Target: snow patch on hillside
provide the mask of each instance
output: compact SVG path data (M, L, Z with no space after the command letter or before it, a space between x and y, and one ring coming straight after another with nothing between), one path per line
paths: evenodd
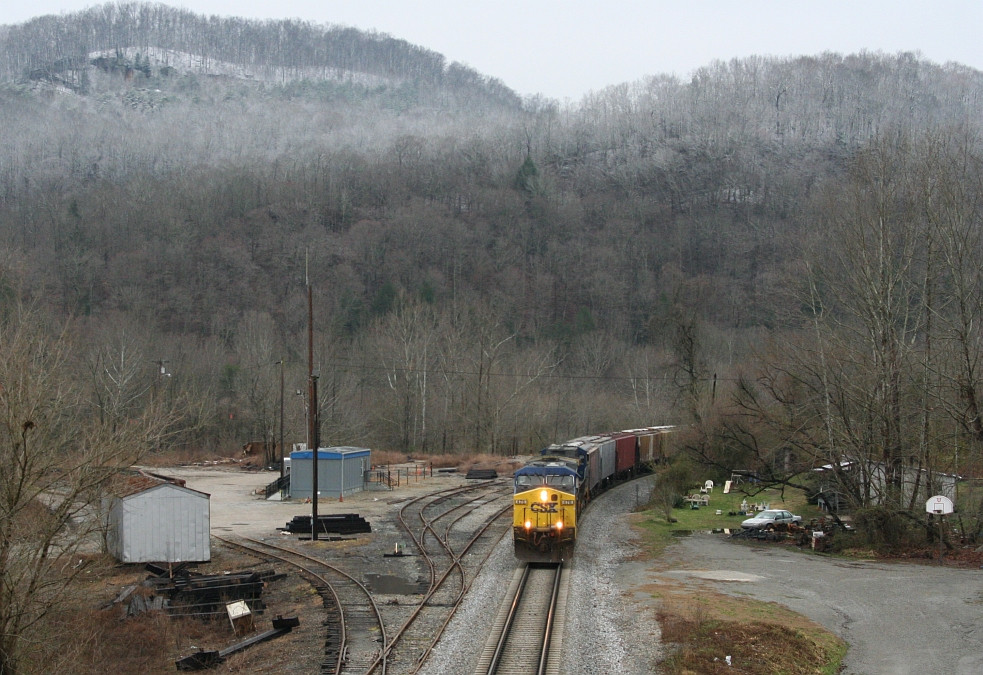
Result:
M144 49L129 47L118 51L114 49L95 51L88 54L90 62L100 58L112 60L120 56L128 62L135 63L138 57L149 60L152 69L171 68L181 74L194 74L217 77L224 77L275 84L306 80L331 81L357 84L365 86L376 86L391 83L391 79L365 73L359 73L327 66L306 68L267 66L257 68L236 64L182 51L152 47Z

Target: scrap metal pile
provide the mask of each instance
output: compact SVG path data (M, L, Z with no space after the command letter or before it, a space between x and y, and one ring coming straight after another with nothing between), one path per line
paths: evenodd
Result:
M846 531L844 525L835 521L831 518L812 519L809 523L782 523L761 528L740 529L732 532L730 537L737 538L752 539L762 541L791 541L800 546L808 546L817 551L823 551L828 550L833 537L837 531Z
M152 575L142 582L125 588L111 604L127 603L127 614L132 615L153 610L163 610L173 617L194 617L208 620L220 617L229 617L229 605L245 603L247 614L262 613L266 607L261 596L267 583L286 577L273 571L248 571L209 575L201 575L187 570L185 565L166 567L149 563L146 567ZM228 656L264 641L286 634L299 625L299 619L275 617L271 628L221 650L202 650L174 662L177 670L182 671L210 668L222 663ZM250 615L247 632L253 631Z
M250 571L216 575L197 575L182 569L161 575L154 575L139 584L127 587L115 600L114 604L127 601L127 615L133 615L152 610L166 610L172 616L191 616L202 618L225 615L225 605L230 602L244 600L253 611L262 611L265 607L261 596L266 583L284 577L270 570L260 572Z

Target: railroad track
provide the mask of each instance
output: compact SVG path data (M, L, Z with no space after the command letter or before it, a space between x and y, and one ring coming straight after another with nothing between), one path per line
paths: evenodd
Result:
M409 535L427 567L429 580L427 592L390 639L387 649L389 672L401 675L419 672L456 610L481 567L502 536L509 531L504 516L511 513L511 502L502 507L500 498L512 492L509 484L500 481L477 487L454 488L418 498L404 505L399 514L400 523ZM465 567L465 559L476 562Z
M485 532L511 505L489 509L485 508L496 499L511 494L511 487L495 481L476 489L472 487L457 488L440 493L433 499L422 498L409 503L400 510L399 516L400 522L424 556L430 569L430 586L434 587L441 572L453 569L465 573L458 560L473 547L475 538ZM471 527L454 528L466 520L474 521ZM462 579L460 587L466 587L466 579Z
M325 655L320 672L325 675L364 674L374 669L383 675L387 674L386 656L388 644L385 625L381 612L368 588L355 578L343 570L324 561L291 549L253 539L232 540L222 537L216 537L228 545L261 557L277 559L298 569L312 580L323 600L326 612L325 623Z
M325 656L321 670L322 674L411 675L419 672L496 544L510 529L511 499L502 499L512 494L510 481L491 481L423 495L404 504L398 513L400 526L407 532L419 554L405 558L405 564L418 565L426 589L419 601L377 601L372 592L352 575L326 561L278 544L247 538L231 539L216 537L230 546L242 549L259 558L279 560L298 569L311 580L323 599L325 608Z
M497 617L491 634L476 668L475 675L551 675L559 673L561 646L560 639L566 593L566 576L562 564L529 564L516 571L507 599Z

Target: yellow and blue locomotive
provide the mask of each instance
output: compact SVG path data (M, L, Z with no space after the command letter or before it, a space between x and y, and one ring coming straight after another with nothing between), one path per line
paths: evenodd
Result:
M532 561L559 561L569 556L576 538L579 486L583 483L577 473L577 461L562 457L545 457L531 461L514 473L514 495L513 526L515 555L520 559Z

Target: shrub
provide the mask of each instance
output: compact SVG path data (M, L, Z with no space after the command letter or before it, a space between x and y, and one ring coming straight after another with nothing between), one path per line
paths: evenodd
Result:
M857 510L853 516L853 522L860 539L860 544L869 546L875 549L895 549L901 547L916 547L926 544L926 535L924 526L909 513L895 510L882 506L874 506Z

